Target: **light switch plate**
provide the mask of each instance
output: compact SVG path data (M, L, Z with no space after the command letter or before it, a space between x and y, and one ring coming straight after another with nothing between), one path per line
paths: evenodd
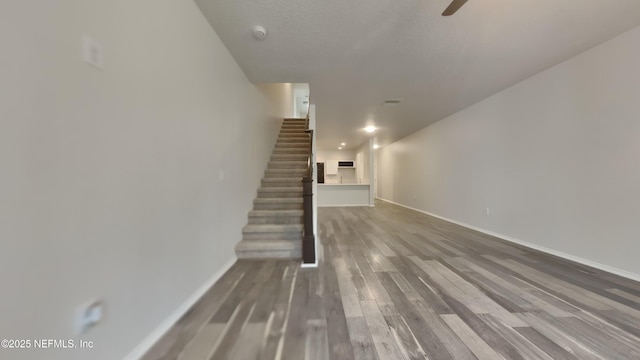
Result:
M91 37L87 35L83 35L82 40L82 55L83 61L97 68L102 70L104 65L104 55L102 45L97 41Z

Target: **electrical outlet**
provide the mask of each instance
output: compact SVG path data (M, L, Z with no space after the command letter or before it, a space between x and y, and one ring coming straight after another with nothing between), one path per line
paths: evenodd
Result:
M486 207L488 208L485 208L485 214L486 216L490 216L490 208Z
M220 170L219 173L219 181L223 181L225 178L225 172L224 170Z

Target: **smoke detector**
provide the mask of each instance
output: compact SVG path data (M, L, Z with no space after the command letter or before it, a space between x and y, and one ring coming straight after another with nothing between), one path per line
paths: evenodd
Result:
M255 39L261 41L267 38L267 32L265 28L261 26L255 26L252 30L252 34Z

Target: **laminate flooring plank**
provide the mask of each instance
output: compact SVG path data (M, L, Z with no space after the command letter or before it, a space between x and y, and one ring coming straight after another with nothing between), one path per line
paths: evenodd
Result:
M326 255L331 259L340 258L342 257L342 254L337 244L336 237L338 237L341 235L333 235L335 236L331 236L325 237L322 241L323 245L325 248Z
M591 291L568 282L551 276L540 271L534 269L526 265L521 264L513 260L502 261L505 266L511 266L516 269L526 272L528 276L533 278L540 282L544 283L555 291L577 299L598 310L610 310L615 309L624 312L627 316L631 316L635 319L640 322L640 310L630 307L626 304L618 302Z
M487 277L471 269L456 258L441 259L441 263L455 272L461 277L484 293L484 294L506 310L512 313L519 313L528 310L532 310L533 306L526 300L503 287Z
M563 296L563 298L568 298L592 308L599 310L611 310L612 307L595 298L594 300L595 295L583 289L579 288L559 279L555 279L550 276L532 268L509 260L505 260L490 256L485 257L518 273L523 277L528 279L549 289L555 293Z
M552 312L547 311L540 303L539 308L543 309L543 310L556 316L570 316L577 312L582 311L581 304L570 298L563 298L559 295L554 294L550 289L545 289L545 287L529 280L522 279L515 277L509 278L515 284L521 284L520 286L533 296L534 296L549 304L557 309Z
M263 277L260 277L269 266L273 266L273 264L269 265L268 261L255 262L255 264L246 273L235 288L233 292L228 296L220 307L212 317L210 322L215 323L226 323L235 309L244 297L245 293L251 290L255 286L262 286L258 281Z
M510 275L492 272L469 259L459 258L455 258L456 263L464 264L472 271L488 280L493 282L501 288L501 293L507 296L520 308L529 310L538 309L544 310L555 316L568 316L571 314L549 303L534 295L524 286L515 285L513 281L508 281ZM522 302L518 300L522 298Z
M450 292L452 296L459 298L465 305L475 312L481 314L491 313L510 326L526 326L520 319L509 312L472 285L467 282L457 274L437 261L428 261L422 261L424 267L428 270L434 280L438 281Z
M458 336L476 357L479 360L497 360L501 359L508 360L497 353L464 322L455 314L444 314L439 316L441 316L447 324Z
M454 359L475 359L465 346L447 326L442 321L437 315L439 311L433 307L433 303L426 301L414 287L414 284L422 289L425 289L424 283L417 279L411 272L408 276L415 281L409 282L401 273L387 273L404 296L403 298L399 296L393 301L397 304L401 304L402 307L411 306L417 311L425 322L448 351L452 355ZM395 287L389 284L388 292L395 291Z
M519 314L519 315L524 321L541 334L564 350L578 359L583 360L605 360L605 359L586 346L564 332L538 317L534 314L529 313Z
M510 360L520 360L524 359L516 347L509 342L497 332L484 322L480 317L480 315L474 313L463 305L463 304L445 294L442 294L448 304L454 309L456 314L481 338L496 352L500 354L504 358Z
M414 290L418 292L419 296L427 302L437 314L449 314L453 312L449 307L424 280L427 276L425 272L406 257L395 257L390 260L399 271L405 279L412 286Z
M329 353L332 359L340 359L349 360L353 359L353 352L351 345L339 286L336 271L330 262L326 262L321 270L323 273L323 282L324 294L322 297L322 302L325 314L327 327L329 329L328 336Z
M305 353L304 360L328 360L330 359L328 347L327 332L327 325L325 319L311 319L307 321L307 334L305 344Z
M601 316L612 323L631 334L637 337L640 337L640 323L634 318L627 316L626 312L615 310L611 310L607 311L602 311L598 312L598 315Z
M418 233L414 233L413 236L419 241L415 241L421 249L422 247L422 251L425 257L433 258L436 257L440 257L443 255L441 251L433 246L431 242L428 238L423 235Z
M417 300L423 300L423 299L418 291L414 289L410 282L401 274L397 272L389 272L388 275L392 278L396 285L400 290L405 298L410 301Z
M366 323L372 338L377 355L379 360L393 360L404 359L404 358L392 336L386 322L375 301L362 301L361 305Z
M255 277L253 285L243 296L236 308L237 310L236 315L233 321L227 321L227 328L218 345L210 358L213 359L228 359L234 348L241 334L243 329L245 329L251 315L255 308L256 301L262 292L275 268L275 263L268 261L261 266L261 270ZM219 321L215 321L215 315L210 323L219 323Z
M238 360L253 359L257 359L260 352L266 340L267 331L267 323L281 286L284 277L290 266L298 266L293 262L282 262L275 263L275 268L265 282L264 288L260 293L250 314L247 321L240 331L233 349L230 353L229 358Z
M346 231L343 230L342 226L341 226L336 218L334 218L331 222L333 229L336 234L344 234Z
M385 320L396 343L400 351L406 359L415 360L421 360L428 359L427 355L420 345L419 342L402 316L386 316Z
M640 358L640 354L615 338L606 336L601 332L591 327L583 321L575 317L561 318L563 317L556 318L540 313L539 312L538 316L547 322L556 327L589 348L597 354L606 359L618 360L636 359Z
M346 263L352 279L353 283L358 294L359 300L375 300L373 295L367 284L363 274L354 257L351 252L346 258Z
M366 258L361 255L356 255L354 257L364 277L368 287L373 295L376 302L379 306L381 311L384 316L397 315L398 313L396 308L388 293L387 292L380 282L378 278L373 271Z
M265 338L260 340L263 342L262 349L259 355L259 360L281 359L277 356L282 352L281 348L283 343L283 337L286 331L287 319L290 311L291 301L293 297L293 293L298 276L299 266L291 267L286 268L281 279L280 290L277 295L274 305L266 324L266 329Z
M553 360L553 358L526 338L509 326L505 324L491 314L480 314L479 316L482 320L513 345L522 355L526 359L549 360Z
M349 331L349 335L354 356L354 360L377 360L378 358L376 350L364 316L357 318L347 318L346 320Z
M441 240L437 241L432 241L430 242L430 246L434 248L440 253L443 258L446 258L460 256L460 252L456 250L446 246L446 244Z
M418 300L412 300L411 302L414 307L422 316L425 321L429 326L451 355L453 359L460 360L475 360L475 357L464 343L446 323L439 316L439 315L433 312L428 304L424 300L420 299Z
M407 250L407 254L404 256L417 256L425 260L426 256L419 248L415 246L409 241L405 239L406 235L402 236L400 234L396 233L391 235L390 241L398 244L402 246ZM431 259L433 258L428 258Z
M182 360L196 360L209 359L216 350L232 323L207 323L196 335L186 348L180 353L177 359ZM240 308L236 308L229 319L233 321Z
M378 273L381 282L397 306L400 315L404 318L412 332L418 340L420 345L429 358L438 359L455 359L438 336L434 327L440 319L433 321L436 317L435 312L424 307L420 308L416 306L417 304L408 299L392 278L389 273Z
M531 250L527 256L518 258L518 260L531 263L531 260L536 260L540 270L554 269L554 271L559 273L559 276L565 279L574 279L580 282L584 282L597 289L610 288L617 288L630 293L635 293L640 295L640 288L637 283L619 277L591 267L564 259L553 255Z
M348 270L344 259L336 259L334 262L335 269L337 276L344 312L346 317L363 317L360 305L360 299L356 288L351 278L351 274Z
M519 328L514 328L517 332L552 358L558 360L580 360L570 353L554 343L536 330L530 327L523 327Z
M284 334L280 341L279 348L282 355L280 358L284 359L295 358L300 358L305 352L305 343L308 317L305 304L309 303L309 286L311 273L310 269L300 269L295 281L292 294L289 305L290 309L286 320L286 324Z
M467 246L465 246L462 244L450 238L446 238L443 242L447 244L450 247L456 249L461 253L463 257L470 256L477 256L477 252Z
M369 238L371 242L380 252L384 257L395 256L399 255L384 242L379 239L376 235L370 234Z
M468 255L466 251L462 251L455 247L450 245L451 243L445 239L442 240L438 242L438 246L444 251L445 250L449 252L451 257L455 257L464 256Z
M282 261L276 263L273 271L265 282L264 288L256 301L255 308L249 321L255 323L266 323L269 318L282 287L287 285L287 275L288 275L296 270L294 269L300 265L295 261Z
M226 333L232 330L232 326L237 326L236 321L237 316L242 314L240 310L245 310L248 306L246 301L241 305L240 294L251 290L258 274L262 271L270 268L269 262L259 262L252 264L246 271L242 278L236 284L229 295L224 300L215 313L210 318L206 324L201 327L192 339L184 348L177 357L179 359L189 360L194 359L208 359L223 341Z
M209 320L228 296L234 289L250 267L250 263L245 261L237 261L180 319L158 342L158 346L154 347L143 356L142 360L163 359L177 359L179 355L194 338L198 332Z
M561 279L574 285L617 303L625 305L636 310L640 310L640 304L611 292L606 290L611 284L596 277L594 273L567 267L565 264L560 264L555 257L546 256L541 259L550 259L542 266L538 266L540 261L533 263L530 257L523 257L520 261L534 268L555 278Z
M640 282L631 280L627 278L624 278L620 276L602 271L597 271L598 277L612 284L616 285L612 287L618 288L627 292L640 295Z
M627 299L636 303L636 304L640 304L640 296L635 294L630 293L616 288L611 288L606 290L609 292L615 294L619 296Z
M576 317L589 325L593 329L602 333L607 337L615 338L618 341L622 343L640 357L640 337L633 335L633 334L623 330L609 322L588 312L579 312Z
M256 340L265 338L266 323L258 322L246 322L240 331L236 342L233 348L229 354L228 358L234 360L240 360L257 359L262 346L262 342Z
M409 248L405 247L404 242L400 239L395 238L395 239L391 241L387 240L386 245L396 254L393 256L408 256L413 255L413 251L408 249Z
M369 250L365 255L369 261L371 267L374 272L382 272L397 271L389 261L380 249L376 246L375 241L371 238L366 236L362 236L356 235L357 238L358 236L361 240Z

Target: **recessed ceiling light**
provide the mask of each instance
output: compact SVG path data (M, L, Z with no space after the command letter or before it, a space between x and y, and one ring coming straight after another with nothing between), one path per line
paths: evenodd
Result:
M339 150L342 150L342 147L338 147Z
M343 146L346 146L346 143L343 142L339 145Z
M374 144L373 147L373 149L378 149L380 146L378 144Z
M371 126L364 127L366 128L364 129L366 132L371 133L375 131L377 127L369 125Z

